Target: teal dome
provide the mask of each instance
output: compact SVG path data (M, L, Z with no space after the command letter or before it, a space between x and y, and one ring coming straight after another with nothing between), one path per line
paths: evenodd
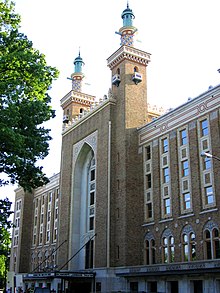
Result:
M84 65L83 59L81 58L80 53L80 51L78 57L76 57L74 61L75 68L74 72L75 70L75 73L81 73L82 71L82 65Z
M133 25L132 21L135 17L131 9L130 9L128 4L127 3L127 8L123 11L121 16L123 20L123 26L129 26L129 27Z

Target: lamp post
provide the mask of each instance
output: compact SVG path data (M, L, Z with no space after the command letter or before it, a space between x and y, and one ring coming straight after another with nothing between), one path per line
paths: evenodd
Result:
M201 156L204 157L215 159L219 161L220 161L220 158L211 154L212 153L203 152L202 151Z

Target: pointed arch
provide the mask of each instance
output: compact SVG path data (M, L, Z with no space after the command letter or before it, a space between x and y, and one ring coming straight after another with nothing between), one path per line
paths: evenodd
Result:
M81 251L73 258L69 265L71 269L84 269L93 267L94 249L95 242L91 240L87 245L86 244L91 237L95 234L95 211L96 177L96 151L97 131L73 146L72 182L71 201L70 230L70 246L69 254L70 258L85 245Z
M182 257L183 261L192 261L196 260L196 235L191 225L187 224L187 225L183 227L181 235L182 251Z
M208 221L205 225L203 231L204 246L204 250L205 258L208 259L219 259L220 257L220 237L219 228L218 224L213 221Z
M172 233L170 229L168 228L163 231L161 239L162 247L162 258L164 263L169 263L174 262L174 238Z

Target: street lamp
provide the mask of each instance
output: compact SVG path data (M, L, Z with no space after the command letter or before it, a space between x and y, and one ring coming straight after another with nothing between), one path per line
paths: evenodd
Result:
M202 152L201 155L203 157L212 158L217 160L220 161L220 158L211 154L212 153Z

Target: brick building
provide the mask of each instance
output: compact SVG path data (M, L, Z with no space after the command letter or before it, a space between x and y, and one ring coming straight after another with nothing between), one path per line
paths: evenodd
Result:
M18 266L18 258L11 260L11 269L18 273L24 273L24 281L27 286L47 286L57 291L84 292L189 292L193 293L208 292L220 292L220 286L219 205L218 195L220 188L220 161L207 157L200 157L201 152L212 153L220 157L220 122L219 118L220 86L215 87L164 115L163 110L149 106L147 99L147 66L150 61L150 54L133 47L133 37L137 29L133 25L134 14L128 5L122 14L123 24L118 33L121 37L121 47L106 60L112 74L112 86L107 96L97 102L93 96L81 92L83 78L82 67L84 63L80 55L74 60L75 69L72 75L72 90L60 100L63 112L62 153L60 174L55 176L48 185L37 190L29 197L24 195L20 189L16 191L16 203L21 199L20 210L25 210L25 201L28 197L30 207L29 213L21 219L23 225L13 230L21 236L24 230L24 221L30 221L25 254L18 238L17 243L20 263L24 262L24 267ZM12 246L12 255L16 250L16 245ZM28 259L22 261L24 253Z

